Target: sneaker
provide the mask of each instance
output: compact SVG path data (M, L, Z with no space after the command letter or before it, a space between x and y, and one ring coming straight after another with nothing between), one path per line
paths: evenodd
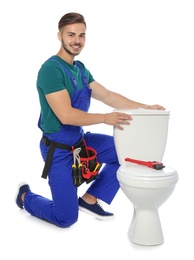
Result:
M109 220L114 218L114 214L112 213L107 212L103 210L102 206L100 205L98 201L96 202L98 203L93 204L89 204L85 202L82 198L79 198L79 207L80 211L84 212L91 215L92 216L100 220Z
M18 207L22 209L24 208L24 204L22 200L21 201L21 196L23 193L31 191L29 185L27 183L23 182L19 184L18 189L16 196L16 199L15 200Z

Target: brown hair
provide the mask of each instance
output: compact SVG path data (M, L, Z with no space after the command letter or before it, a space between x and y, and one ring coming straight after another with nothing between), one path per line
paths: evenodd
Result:
M58 25L58 29L61 30L64 26L76 23L83 23L86 27L86 23L84 18L81 14L73 12L69 13L68 13L63 16L59 21Z

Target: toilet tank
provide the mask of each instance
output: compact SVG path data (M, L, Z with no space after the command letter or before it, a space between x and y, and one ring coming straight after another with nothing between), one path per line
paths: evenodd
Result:
M168 126L169 122L170 112L165 110L139 109L133 110L115 110L113 111L126 113L131 115L133 119L130 121L130 125L121 125L125 130L121 130L115 127L114 126L113 132L114 140L117 154L120 164L124 164L123 163L127 157L134 159L149 161L162 161L166 145L168 132Z

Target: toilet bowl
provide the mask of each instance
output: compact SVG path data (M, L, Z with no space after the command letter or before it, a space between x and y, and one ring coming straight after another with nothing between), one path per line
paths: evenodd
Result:
M132 158L137 160L153 162L153 161L162 162L162 160L166 145L170 112L161 110L152 110L139 109L135 110L117 110L115 111L131 114L133 119L130 123L130 125L123 125L124 131L114 127L114 138L117 155L121 166L119 168L117 172L117 177L122 190L134 207L134 212L128 231L128 236L131 242L141 245L158 245L164 242L163 232L158 211L159 207L171 196L178 181L178 175L176 170L165 166L164 168L157 170L148 166L126 161L126 158Z

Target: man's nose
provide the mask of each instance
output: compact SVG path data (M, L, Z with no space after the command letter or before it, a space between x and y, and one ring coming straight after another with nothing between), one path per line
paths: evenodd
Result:
M75 36L74 40L75 40L76 43L80 43L80 37L79 36Z

